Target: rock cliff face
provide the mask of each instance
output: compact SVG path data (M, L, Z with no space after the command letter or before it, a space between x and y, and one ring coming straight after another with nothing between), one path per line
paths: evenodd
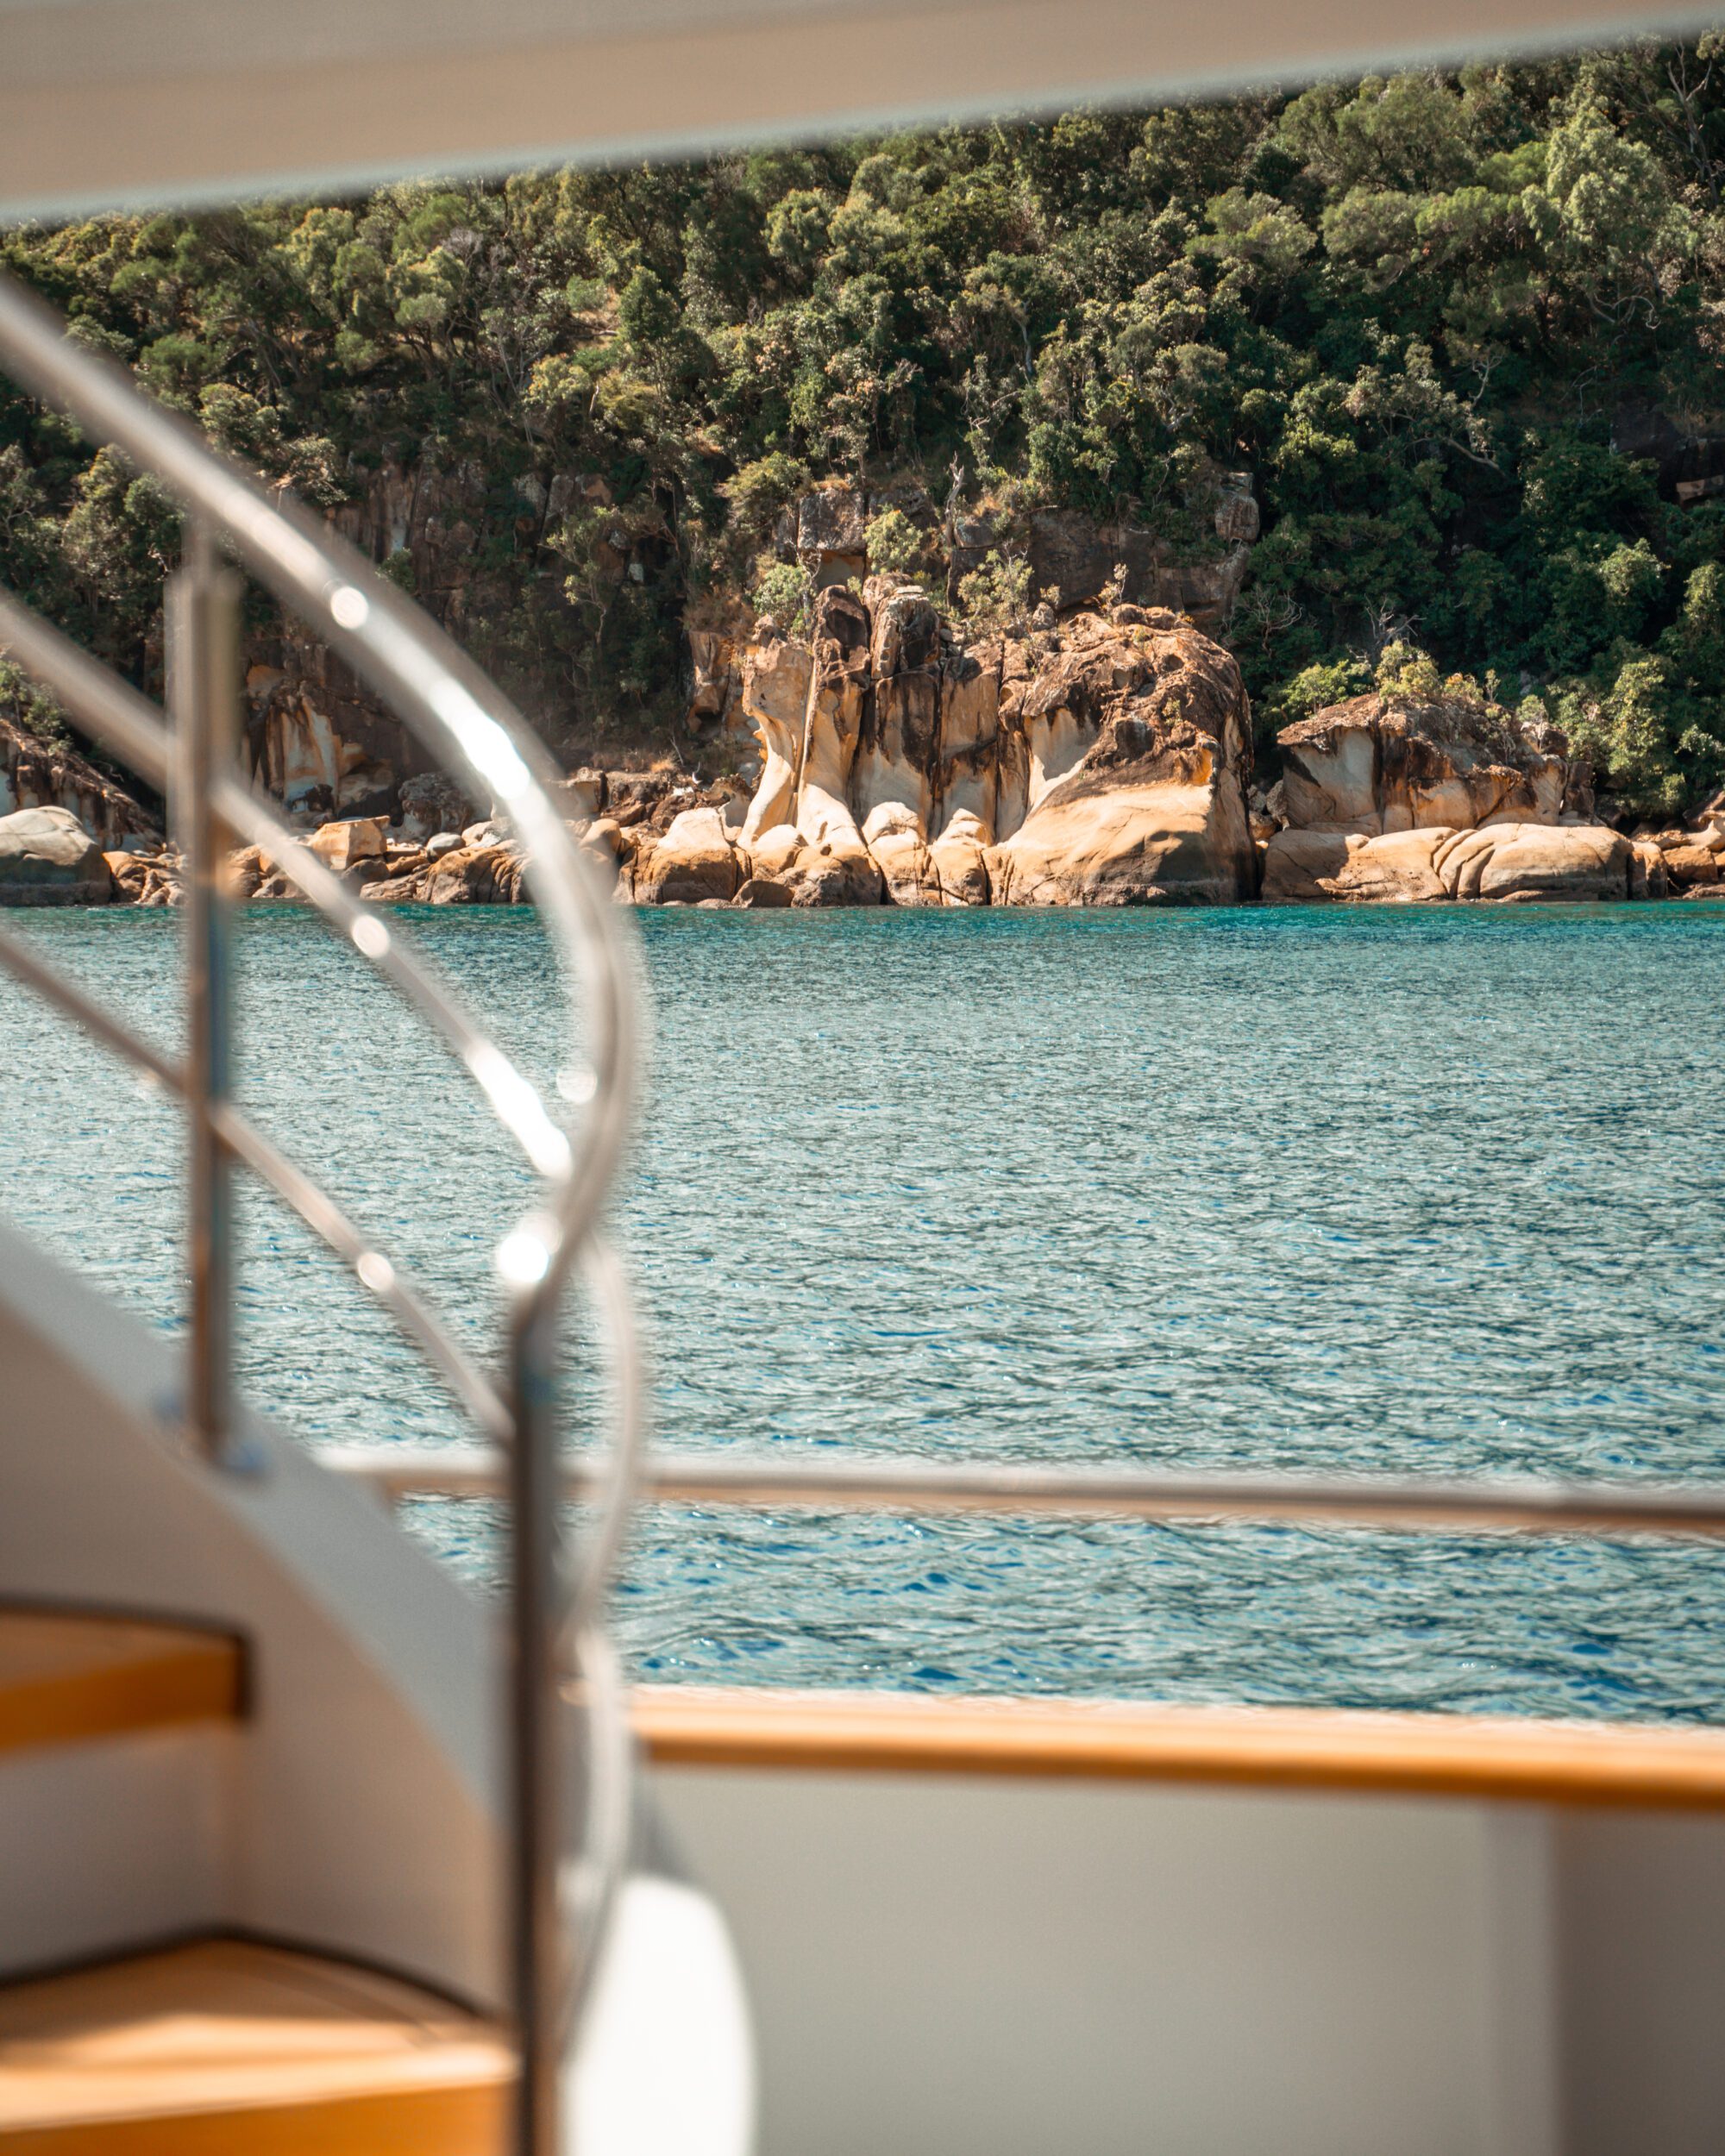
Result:
M153 835L155 827L148 811L122 788L109 780L74 749L48 746L0 710L0 818L19 811L52 808L66 811L104 848L117 848L129 837Z
M407 728L387 714L331 653L298 624L292 624L247 671L244 756L253 779L292 811L327 816L372 814L387 809L402 780L424 770L428 759Z
M1230 902L1253 895L1255 865L1244 804L1251 743L1247 700L1233 659L1179 616L1128 605L972 647L955 634L919 586L886 578L820 592L806 647L765 625L731 652L736 682L723 695L754 727L759 778L741 824L724 842L736 856L737 884L721 892L712 829L673 828L624 864L623 887L636 899L663 897L685 882L706 897L729 897L748 887L750 905L777 886L795 906Z

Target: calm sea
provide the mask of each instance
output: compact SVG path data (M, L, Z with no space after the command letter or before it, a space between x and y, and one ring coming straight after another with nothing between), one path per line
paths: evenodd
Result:
M649 1106L617 1222L651 1319L662 1444L1195 1465L1725 1476L1725 909L1668 908L645 915L640 921L656 1034ZM643 1516L618 1615L634 1665L654 1677L1725 1720L1725 1552L1631 1544L1540 1544L1276 1531L657 1511ZM460 1074L354 955L301 912L260 910L241 923L243 1095L255 1116L478 1336L492 1306L488 1255L526 1188ZM11 1217L160 1325L179 1322L179 1132L162 1103L12 986L0 980L0 1202ZM251 1395L306 1437L428 1444L467 1434L411 1353L293 1223L260 1197L245 1204L241 1352ZM417 914L411 925L539 1076L568 1063L537 922L524 910ZM48 955L160 1039L173 1037L178 920L120 909L13 918ZM456 1564L485 1576L495 1526L484 1508L423 1507L413 1523Z

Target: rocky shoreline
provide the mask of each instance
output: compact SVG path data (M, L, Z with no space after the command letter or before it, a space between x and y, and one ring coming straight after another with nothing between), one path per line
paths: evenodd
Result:
M734 749L743 780L706 787L671 773L580 773L564 783L565 813L584 849L624 903L742 908L1292 903L1492 903L1725 897L1725 805L1709 810L1697 829L1623 833L1596 818L1590 773L1553 726L1525 722L1453 685L1379 691L1316 712L1277 736L1283 774L1268 791L1253 785L1250 705L1233 658L1182 613L1124 605L1057 617L1045 607L1022 632L968 639L914 583L880 576L823 589L806 640L763 617L739 641L707 640L701 689ZM178 903L180 859L129 799L71 753L12 761L9 796L22 804L0 818L0 904ZM373 903L523 903L526 863L511 830L440 776L423 774L396 790L396 815L298 819L318 856ZM295 896L275 864L251 848L232 858L235 897L268 901Z

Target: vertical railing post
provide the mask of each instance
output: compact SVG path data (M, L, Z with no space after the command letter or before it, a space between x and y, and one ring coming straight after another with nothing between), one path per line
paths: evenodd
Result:
M195 1445L213 1462L227 1458L232 1433L232 1262L229 1162L216 1132L212 1112L227 1100L230 1090L230 976L225 857L230 837L211 804L211 781L235 756L237 738L239 579L222 566L209 531L198 523L187 523L182 566L169 587L167 650L169 703L174 730L173 822L184 860L187 1028L185 1056L191 1314L185 1418Z
M554 1397L556 1354L555 1304L524 1295L512 1329L511 1406L514 1426L508 1481L511 1502L510 1955L520 2075L513 2156L559 2156L560 2093L569 1959L565 1943L561 1879L565 1850L563 1669L566 1587L561 1519L561 1501Z

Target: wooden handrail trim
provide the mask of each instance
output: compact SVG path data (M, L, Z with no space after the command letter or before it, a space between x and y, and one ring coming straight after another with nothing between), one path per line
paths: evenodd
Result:
M0 1753L141 1733L179 1725L231 1719L242 1711L243 1670L240 1644L224 1635L181 1626L78 1613L0 1608Z
M1341 1790L1596 1806L1725 1809L1725 1732L1685 1727L1296 1708L1214 1708L1057 1699L934 1699L913 1695L645 1686L633 1695L634 1728L655 1767L1079 1779Z

